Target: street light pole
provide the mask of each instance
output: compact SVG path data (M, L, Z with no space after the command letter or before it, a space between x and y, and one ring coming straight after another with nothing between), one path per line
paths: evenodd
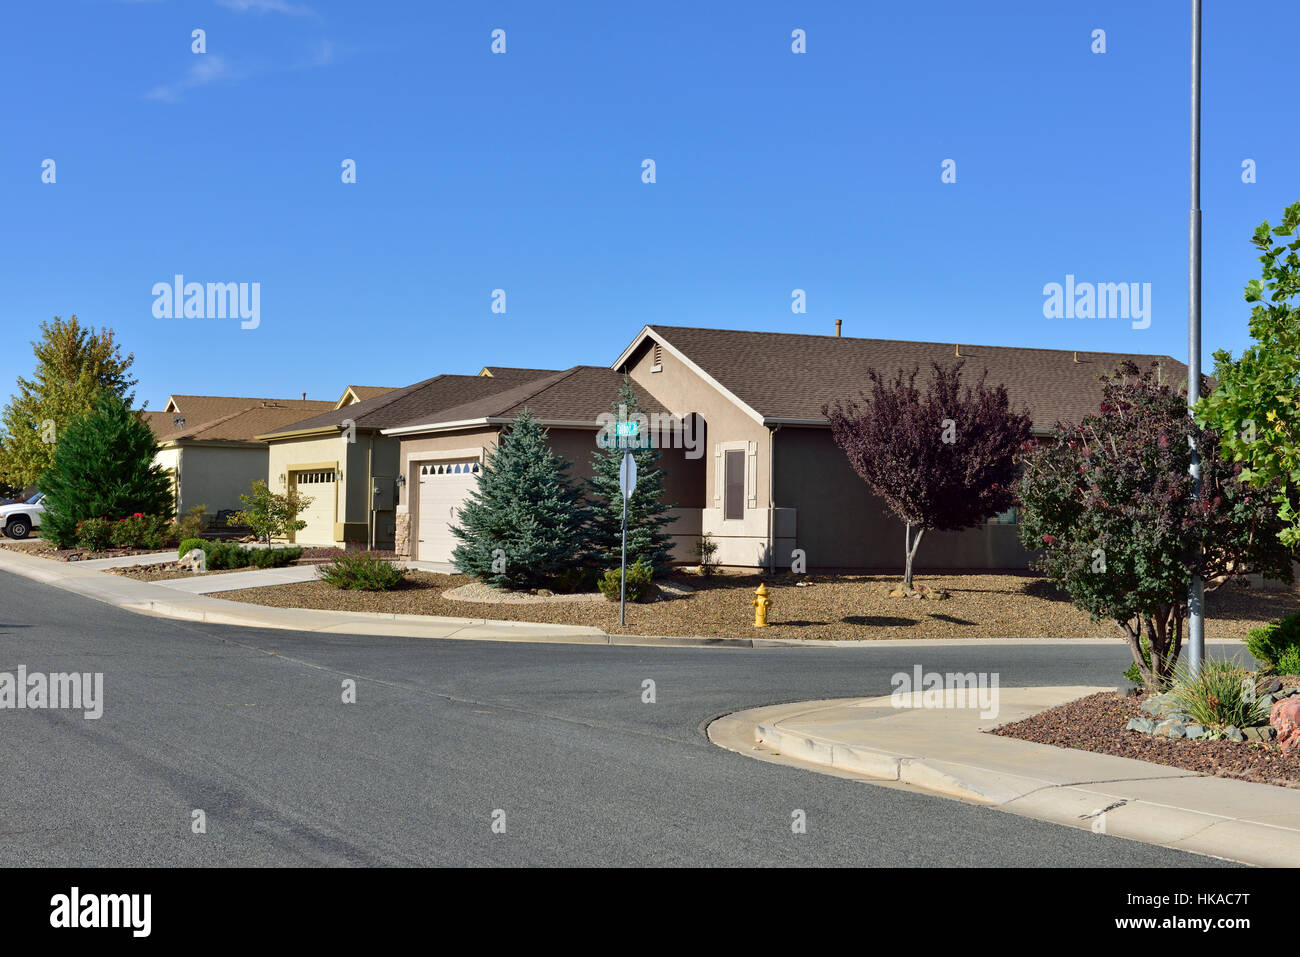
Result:
M1189 252L1188 375L1188 408L1195 405L1199 399L1201 374L1201 233L1202 221L1200 201L1201 111L1201 0L1192 0L1191 101ZM1188 652L1191 675L1196 676L1201 673L1204 657L1203 581L1199 573L1193 575L1188 592ZM1194 497L1200 499L1202 478L1199 454L1194 438L1191 444L1190 473L1193 479Z

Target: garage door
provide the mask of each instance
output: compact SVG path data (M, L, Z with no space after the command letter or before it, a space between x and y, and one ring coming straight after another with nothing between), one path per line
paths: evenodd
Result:
M336 502L336 474L334 470L294 471L292 482L297 491L312 500L299 515L299 519L306 522L306 527L296 532L293 539L297 543L328 545L334 543L334 529Z
M464 460L422 463L419 470L418 541L417 558L424 561L450 562L452 551L459 542L451 533L450 526L455 524L458 510L476 486L480 468L478 460Z

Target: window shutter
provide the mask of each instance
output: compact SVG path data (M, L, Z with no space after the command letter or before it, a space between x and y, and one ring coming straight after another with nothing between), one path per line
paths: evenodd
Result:
M715 467L714 471L715 479L713 502L715 508L722 509L725 483L725 470L722 445L719 443L715 445Z
M757 442L750 441L747 447L747 473L746 477L747 493L747 504L749 508L757 508Z

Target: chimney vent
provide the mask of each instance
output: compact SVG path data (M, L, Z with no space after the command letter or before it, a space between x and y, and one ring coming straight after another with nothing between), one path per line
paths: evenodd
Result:
M835 337L841 337L842 319L835 319Z
M307 394L304 390L301 394L302 400L305 401L307 397Z
M960 350L960 344L955 344L955 357L962 357Z

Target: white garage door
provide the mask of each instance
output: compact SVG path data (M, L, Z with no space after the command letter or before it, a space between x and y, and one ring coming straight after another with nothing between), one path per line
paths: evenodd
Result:
M422 463L419 470L418 531L418 560L449 563L452 551L459 542L450 531L451 525L456 523L458 510L476 486L481 467L476 459Z
M312 500L300 514L299 519L307 523L306 527L296 532L293 539L297 543L328 545L334 543L334 528L336 501L336 473L332 469L293 472L293 484L299 493Z

